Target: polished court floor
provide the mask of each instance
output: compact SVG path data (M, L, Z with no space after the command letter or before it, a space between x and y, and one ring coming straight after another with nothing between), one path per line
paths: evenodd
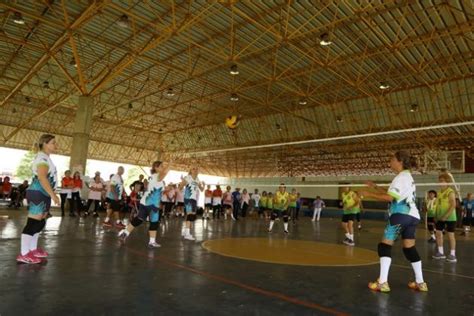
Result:
M147 235L145 227L141 227L123 244L118 242L115 229L103 229L99 219L90 218L86 219L51 217L39 242L51 255L42 265L22 265L14 262L20 246L20 236L27 212L0 210L0 215L8 215L10 219L0 218L0 315L258 315L472 315L474 308L474 236L458 237L458 263L437 262L431 259L435 245L428 244L424 228L418 231L418 248L423 260L425 278L431 288L429 293L417 293L407 289L406 284L412 277L412 269L404 258L399 244L393 249L394 258L389 280L392 290L390 294L372 293L367 288L367 282L378 276L378 262L375 250L383 230L384 221L364 221L362 230L356 233L356 249L341 245L343 235L337 219L323 218L320 223L313 223L307 218L301 219L296 226L290 226L290 235L284 236L282 222L276 224L273 233L266 232L267 222L248 218L235 222L197 220L195 230L196 242L185 241L179 238L183 220L174 219L163 222L158 236L163 248L152 250L146 249Z

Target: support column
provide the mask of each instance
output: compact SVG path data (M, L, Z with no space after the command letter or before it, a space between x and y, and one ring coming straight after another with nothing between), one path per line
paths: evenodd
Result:
M90 131L92 126L93 102L93 98L90 96L80 96L78 100L78 109L75 117L75 121L70 159L70 169L72 172L79 171L83 175L85 171L88 153L88 148L90 135Z

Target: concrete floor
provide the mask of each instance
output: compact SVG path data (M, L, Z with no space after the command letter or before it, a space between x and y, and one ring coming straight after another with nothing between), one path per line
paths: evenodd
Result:
M412 277L411 267L404 258L399 244L393 249L394 258L389 280L392 290L390 294L374 293L367 289L367 282L378 277L378 265L346 267L309 267L256 262L221 256L205 250L201 245L202 240L232 237L268 237L265 221L246 219L235 223L219 221L196 221L196 242L183 241L180 237L182 220L173 219L162 224L159 233L160 249L150 250L146 249L147 235L145 227L138 228L124 245L118 242L115 229L103 230L100 219L89 218L85 219L53 217L49 219L44 233L40 238L40 245L51 254L47 262L37 265L16 264L15 258L20 249L20 236L26 217L26 211L0 210L0 215L10 215L9 219L0 219L0 315L156 315L348 315L472 315L474 308L474 236L458 238L458 263L437 262L431 259L435 246L428 244L424 228L418 231L418 248L423 261L425 278L430 288L429 293L417 293L407 289L406 284ZM271 238L284 238L319 241L329 243L340 243L343 236L337 219L324 218L318 226L305 217L294 227L290 227L290 233L286 238L283 234L281 224L274 229ZM362 231L356 234L357 247L374 250L381 237L384 221L365 221Z

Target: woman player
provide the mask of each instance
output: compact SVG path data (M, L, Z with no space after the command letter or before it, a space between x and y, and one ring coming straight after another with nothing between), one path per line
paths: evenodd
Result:
M427 217L427 226L431 236L429 240L427 241L430 243L436 243L436 235L435 222L436 210L437 192L433 190L428 191L428 196L425 202L425 206Z
M203 219L210 219L209 213L212 208L213 205L212 204L213 191L211 189L211 185L207 185L207 188L204 193L205 193L204 210Z
M151 178L148 184L148 187L140 201L138 215L132 219L131 223L128 224L126 228L121 230L118 235L124 242L133 230L149 218L150 223L149 226L149 239L148 248L155 248L162 246L156 242L156 234L159 224L159 209L163 192L165 189L165 184L163 180L166 176L169 170L168 162L155 161L152 165L151 172Z
M21 253L16 257L17 262L32 264L36 264L41 262L41 258L46 258L48 253L37 247L39 234L44 228L46 223L46 218L50 208L52 199L56 205L60 205L60 201L58 197L54 192L57 182L57 170L50 157L56 150L57 146L54 135L45 134L40 137L36 146L39 151L32 164L33 178L32 182L26 192L26 198L28 202L28 219L21 236Z
M185 188L184 194L184 198L186 217L186 225L183 234L184 239L192 241L196 239L191 235L191 231L192 225L196 218L197 204L198 197L199 191L203 191L205 186L204 182L200 182L198 175L198 168L194 165L186 177L182 178L182 181L179 186L179 189Z
M438 194L436 206L436 239L438 250L436 254L432 256L435 259L445 259L449 262L455 263L457 260L455 253L456 244L455 235L455 228L457 219L456 210L456 191L450 186L454 183L452 176L446 173L441 173L439 176L440 187L441 189ZM446 229L449 241L450 251L449 255L445 257L443 245L443 231Z
M230 185L226 187L226 192L224 192L223 196L222 201L224 212L224 219L226 220L228 215L230 214L233 217L232 209L233 201Z
M404 255L411 263L415 276L415 281L408 283L408 287L415 290L426 292L428 288L423 278L422 267L422 263L415 246L415 235L416 227L420 220L420 215L416 205L415 198L416 188L410 169L416 166L416 162L407 151L398 151L392 157L390 161L390 166L393 171L397 172L397 176L393 180L388 190L379 187L371 182L367 182L368 186L375 189L375 192L361 190L359 193L361 197L369 197L381 201L390 202L390 214L389 221L386 227L382 241L378 245L378 252L380 259L380 274L378 279L374 282L370 282L368 286L372 291L389 292L388 275L391 262L391 251L395 240L401 235Z

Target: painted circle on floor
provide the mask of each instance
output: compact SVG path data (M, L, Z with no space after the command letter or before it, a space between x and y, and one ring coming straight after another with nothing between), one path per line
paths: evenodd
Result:
M284 239L273 238L232 238L209 240L202 243L202 246L209 251L224 256L261 262L292 265L309 266L357 266L378 264L379 260L377 252L361 248L329 243L300 240Z

